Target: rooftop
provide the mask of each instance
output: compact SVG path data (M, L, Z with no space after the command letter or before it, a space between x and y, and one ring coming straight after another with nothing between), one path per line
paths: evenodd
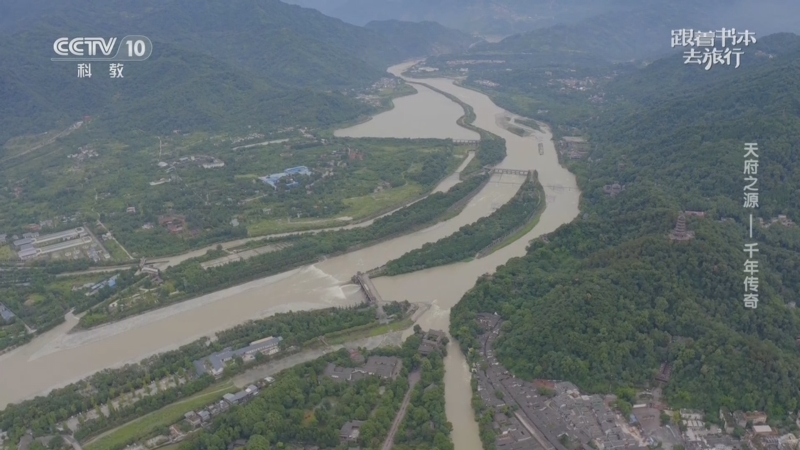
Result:
M15 316L13 312L7 308L4 304L0 303L0 316L4 321L8 322L12 320Z
M211 365L213 371L218 372L224 369L225 361L232 359L234 357L264 350L265 349L276 346L282 341L282 337L268 337L252 343L248 346L235 350L228 348L220 352L215 353L199 360L194 361L194 365L199 375L207 372L205 365L206 359Z

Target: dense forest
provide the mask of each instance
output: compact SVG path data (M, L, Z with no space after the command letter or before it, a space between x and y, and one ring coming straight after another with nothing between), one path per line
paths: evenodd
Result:
M347 421L358 420L363 421L357 443L363 448L376 449L381 447L408 387L408 374L420 369L422 378L412 394L412 400L395 441L403 449L428 449L453 450L449 435L451 428L444 414L444 368L441 355L435 353L428 357L422 357L416 352L422 338L418 335L411 335L400 348L392 347L374 349L370 354L400 357L404 363L400 376L395 380L370 377L351 383L336 382L322 373L329 362L351 366L348 352L344 349L311 362L296 366L280 373L272 384L246 405L233 408L214 421L210 428L187 440L180 448L184 450L223 450L239 439L247 440L246 448L259 449L297 445L313 445L325 448L340 447L339 430Z
M715 411L721 406L742 410L764 410L779 421L798 408L800 362L795 338L800 335L800 318L793 304L800 291L800 233L794 223L771 222L781 214L800 221L798 160L796 150L800 144L800 81L795 75L800 69L800 38L789 34L762 38L766 49L780 47L770 58L750 53L750 63L737 70L706 72L682 66L682 58L667 58L628 76L620 76L608 85L608 92L619 96L604 114L583 122L592 146L591 158L570 163L583 194L582 218L531 244L526 257L511 260L491 276L483 277L452 311L451 331L465 349L475 345L475 312L499 312L507 321L496 352L503 363L521 377L567 379L592 392L609 392L620 386L650 386L662 363L669 363L673 372L664 392L671 405ZM756 310L743 307L743 249L750 210L755 214L754 240L759 243L760 301ZM744 142L758 142L760 202L758 209L742 209ZM694 240L672 243L668 237L681 210L703 211L705 217L689 217L687 228L695 232ZM618 196L607 196L602 187L616 181L626 187ZM686 82L676 83L663 74L679 72Z
M424 244L421 248L413 250L396 259L387 262L384 274L391 276L415 271L472 258L478 253L490 247L531 220L545 206L541 189L536 175L531 179L526 180L512 199L491 214L461 228L456 232L435 242Z
M96 308L81 318L80 326L89 327L136 314L195 296L284 271L316 261L321 257L339 254L370 243L400 235L430 224L453 208L462 207L465 202L488 179L485 175L470 178L458 184L445 193L437 192L416 203L380 218L367 227L347 230L329 231L299 237L292 241L292 245L281 250L256 256L245 261L237 261L221 266L203 269L198 261L190 260L167 269L164 273L165 286L161 288L157 302L150 303L142 302L120 313L111 314L105 309ZM179 290L181 294L171 295L169 286Z
M129 396L159 380L178 378L183 381L168 389L157 389L155 395L140 396L135 403L120 408L110 408L112 414L107 417L101 414L99 419L85 422L75 436L80 439L114 427L202 390L214 382L211 376L195 377L192 361L228 347L244 346L255 340L268 336L282 336L282 346L298 346L318 336L375 322L374 308L355 307L279 314L263 319L248 322L217 333L214 341L203 338L174 350L150 357L136 364L130 364L118 369L106 369L86 379L52 391L47 395L7 406L0 414L0 429L7 430L13 443L30 427L36 436L48 434L52 427L74 415L92 410L113 400ZM246 366L234 365L226 368L225 378L241 372Z

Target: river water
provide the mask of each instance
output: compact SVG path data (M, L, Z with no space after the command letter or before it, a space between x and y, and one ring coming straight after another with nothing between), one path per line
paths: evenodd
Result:
M494 175L491 182L473 198L458 216L425 229L319 263L210 294L92 330L67 334L78 320L70 315L66 323L37 338L31 343L0 357L0 407L19 401L78 380L104 368L115 367L170 349L250 319L265 317L278 312L350 305L363 301L362 293L349 281L354 273L380 266L410 250L450 235L461 227L489 214L515 194L524 178L516 175ZM449 311L482 274L492 272L511 258L523 256L529 240L571 221L578 215L579 194L574 176L559 164L548 129L527 137L519 137L499 127L497 117L506 113L485 95L455 85L448 79L425 79L425 83L452 94L473 107L477 117L475 125L507 139L508 156L498 167L527 170L537 169L546 194L547 206L535 228L522 239L482 259L435 268L395 277L380 277L373 281L385 300L406 300L433 304L419 321L422 327L449 330ZM473 138L472 134L462 134L454 124L463 112L458 105L426 88L418 88L421 93L396 100L395 109L383 114L393 116L391 121L380 116L343 132L347 134L357 128L362 136ZM446 407L448 418L454 425L453 440L457 450L481 450L481 445L471 406L470 376L464 357L455 345L451 343L446 363ZM425 125L414 119L427 110L441 111L440 115L427 116ZM407 63L389 69L398 75L411 64ZM538 155L537 142L544 144L544 155ZM443 107L443 99L457 108ZM431 135L436 128L440 135Z

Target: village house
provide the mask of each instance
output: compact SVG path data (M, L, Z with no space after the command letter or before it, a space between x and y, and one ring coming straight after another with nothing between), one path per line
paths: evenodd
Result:
M216 377L220 376L224 370L226 363L236 357L240 357L245 361L249 361L254 360L256 354L271 355L280 352L279 344L282 340L282 337L270 337L272 336L253 342L248 346L234 351L229 348L193 362L199 377L210 371L205 366L209 365L211 374Z
M425 333L419 346L418 351L421 355L426 356L435 351L438 351L447 344L446 332L436 330L430 330Z
M357 442L360 432L360 428L364 422L362 421L352 421L344 424L340 431L340 439L342 443L349 442Z

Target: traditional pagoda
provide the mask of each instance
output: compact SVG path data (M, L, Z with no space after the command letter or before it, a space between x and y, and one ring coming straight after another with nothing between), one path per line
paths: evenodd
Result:
M678 217L675 229L669 234L670 240L677 241L683 241L690 240L694 238L694 231L686 231L686 221L685 214L682 212Z

